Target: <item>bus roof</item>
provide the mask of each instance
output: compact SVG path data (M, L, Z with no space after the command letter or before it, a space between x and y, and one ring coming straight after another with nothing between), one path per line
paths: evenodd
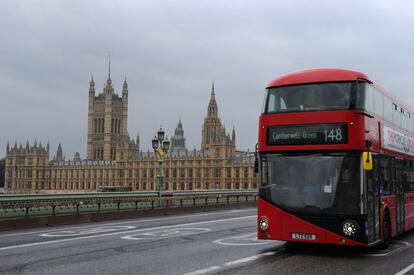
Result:
M334 68L316 68L314 69L310 69L298 71L286 74L279 77L271 81L267 86L267 88L290 85L298 84L315 83L330 82L343 81L347 81L366 80L373 84L373 86L383 94L387 96L395 103L399 106L407 110L412 114L414 114L414 109L396 96L389 92L385 88L378 84L370 78L365 74L357 71L351 70L342 69Z
M369 80L368 76L360 72L356 71L342 69L330 68L319 68L317 69L311 69L299 71L287 74L277 78L271 81L267 86L268 88L272 87L290 85L296 84L311 83L325 82L346 81L355 81L358 79L362 79Z

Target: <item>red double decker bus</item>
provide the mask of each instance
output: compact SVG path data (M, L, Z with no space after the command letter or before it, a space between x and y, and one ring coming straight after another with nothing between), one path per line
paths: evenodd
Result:
M356 71L337 69L313 69L293 73L277 78L270 82L266 90L265 102L259 122L259 132L257 156L260 182L258 206L258 239L282 240L290 242L304 242L358 246L370 246L382 243L383 248L388 246L391 238L414 227L414 110L371 80L367 75Z

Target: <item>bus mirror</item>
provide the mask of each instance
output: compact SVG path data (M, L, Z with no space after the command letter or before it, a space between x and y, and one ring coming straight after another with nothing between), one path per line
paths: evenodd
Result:
M363 164L363 169L367 171L371 171L373 169L372 154L371 152L363 152L362 156Z
M258 157L258 144L256 144L255 149L255 154L254 169L254 173L258 173L259 172Z
M255 156L254 167L254 173L258 173L259 172L258 165L258 160L257 156Z

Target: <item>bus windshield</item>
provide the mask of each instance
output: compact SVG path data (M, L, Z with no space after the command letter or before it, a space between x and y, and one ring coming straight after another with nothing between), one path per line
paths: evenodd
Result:
M287 211L293 212L297 214L321 213L334 214L360 214L360 158L358 154L344 153L338 154L316 154L296 155L266 154L262 156L261 163L261 185L259 191L259 196L264 199Z
M265 114L271 113L294 112L316 111L331 110L347 110L351 109L351 93L354 82L331 82L327 83L308 84L287 86L271 88L267 89L267 94L263 112Z

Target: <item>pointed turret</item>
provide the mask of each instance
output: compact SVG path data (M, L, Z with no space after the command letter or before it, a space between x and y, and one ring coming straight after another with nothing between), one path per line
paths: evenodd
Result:
M93 74L91 77L89 91L90 96L95 95L95 83L93 78Z
M29 142L27 139L26 143L26 147L25 148L27 152L28 152L30 148L29 146Z
M126 101L127 104L128 94L128 85L126 77L125 78L123 83L122 96L123 101Z
M110 53L109 51L109 56L108 71L108 77L106 83L106 87L104 88L107 88L107 92L108 91L112 89L111 71L111 64Z
M215 93L214 82L213 80L212 84L210 100L208 107L208 117L218 117L218 110L217 103L215 97Z
M56 160L58 161L62 161L63 159L63 152L62 148L61 143L59 143L56 155Z
M34 146L34 148L37 148L37 139L35 139Z
M136 144L138 151L140 147L140 138L139 133L137 133Z
M124 92L128 92L128 85L126 75L124 80L123 87L123 92L126 91Z
M10 151L10 146L9 141L7 142L6 153L9 153Z
M108 71L108 79L110 79L111 67L111 55L109 50L109 56Z
M50 149L50 144L48 140L46 148L47 153L49 153Z

